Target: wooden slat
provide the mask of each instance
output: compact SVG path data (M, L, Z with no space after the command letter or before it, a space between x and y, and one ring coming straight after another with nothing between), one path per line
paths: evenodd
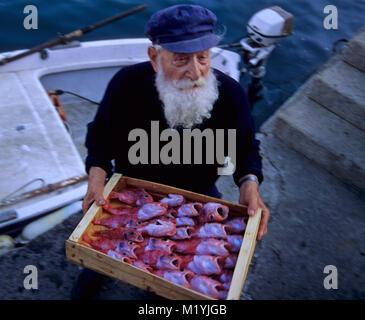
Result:
M67 259L74 263L94 270L101 273L115 278L133 285L142 289L154 292L159 295L169 299L184 300L215 300L210 297L195 291L176 284L138 268L113 258L103 253L81 245L71 240L66 240L66 255Z
M71 240L77 242L85 231L93 219L102 208L100 207L94 202L89 209L85 214L82 219L69 238ZM122 176L121 174L114 174L110 180L108 182L104 188L103 196L104 196L105 200L116 185Z
M227 297L227 300L238 300L242 291L243 286L246 278L249 266L255 247L257 234L260 223L262 212L263 211L259 208L254 215L249 217L244 236L243 241L238 257L231 284Z

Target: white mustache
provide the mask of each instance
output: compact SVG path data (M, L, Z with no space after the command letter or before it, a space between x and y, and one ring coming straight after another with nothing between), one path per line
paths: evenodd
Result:
M199 87L200 87L204 86L207 82L206 78L202 76L199 79L195 80L188 79L173 80L173 84L176 88L181 89L190 89L196 86Z

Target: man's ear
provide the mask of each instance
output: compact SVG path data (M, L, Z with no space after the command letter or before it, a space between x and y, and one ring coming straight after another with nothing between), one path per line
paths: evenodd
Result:
M148 48L148 55L150 59L150 61L155 72L157 72L158 67L156 66L158 65L157 60L158 53L156 49L154 47L150 46Z

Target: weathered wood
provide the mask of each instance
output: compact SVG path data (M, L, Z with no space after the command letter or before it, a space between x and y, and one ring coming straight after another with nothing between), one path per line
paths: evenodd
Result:
M109 215L94 203L66 242L66 255L69 260L80 265L136 286L142 289L151 291L157 294L170 299L205 299L214 300L213 298L176 284L138 268L113 258L103 253L93 249L87 243L82 240L82 236L85 232L91 237L96 230L100 230L107 227L92 224L93 219L102 219ZM204 203L211 202L217 202L229 206L229 215L238 216L247 216L247 206L237 204L185 190L156 183L124 176L120 174L114 174L105 187L103 194L106 200L111 191L120 191L126 188L143 188L153 196L156 202L170 193L183 195L187 201L195 201ZM245 281L249 266L255 246L257 233L261 217L261 208L253 216L249 216L241 248L238 257L227 299L239 299ZM110 206L121 205L118 201L110 200Z
M240 297L247 274L249 266L255 247L256 243L256 239L262 213L262 210L259 208L254 215L249 218L246 228L241 249L240 249L233 276L230 288L227 296L227 300L236 300Z

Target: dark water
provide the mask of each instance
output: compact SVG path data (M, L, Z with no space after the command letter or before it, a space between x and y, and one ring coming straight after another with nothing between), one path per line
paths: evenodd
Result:
M255 105L253 112L257 127L266 119L314 72L331 56L333 43L340 38L350 39L365 22L365 0L285 0L270 1L266 0L237 0L223 1L219 0L191 1L146 0L142 1L110 0L55 0L51 1L39 0L0 0L0 51L31 47L56 37L58 32L65 33L96 22L140 4L147 4L148 8L139 13L104 27L80 38L81 41L106 38L127 37L143 37L144 26L153 12L168 6L181 3L189 3L203 5L210 9L217 15L220 28L226 27L227 32L222 43L230 43L238 40L246 35L246 25L251 16L259 10L274 5L280 6L294 15L294 35L282 40L269 58L267 66L267 73L264 79L265 90L263 99ZM323 26L323 20L325 16L322 9L329 4L335 5L338 10L338 30L326 30ZM26 30L23 26L23 21L26 15L23 11L24 7L30 4L35 5L38 9L38 30ZM241 80L242 85L247 87L248 75Z

